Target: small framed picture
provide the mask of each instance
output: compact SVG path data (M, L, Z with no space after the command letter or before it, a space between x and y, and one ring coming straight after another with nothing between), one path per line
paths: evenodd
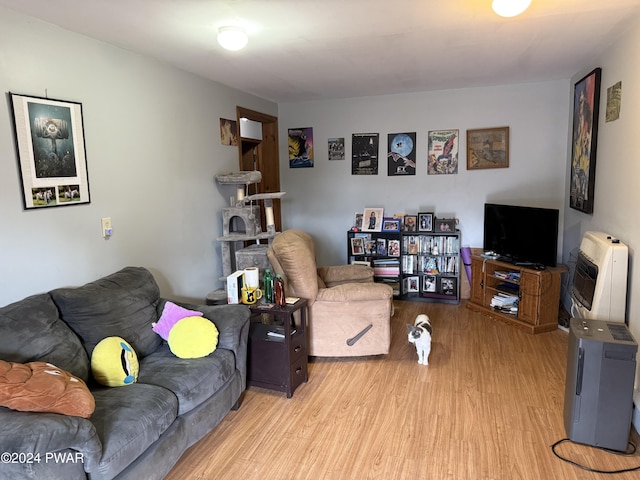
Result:
M440 281L441 289L441 294L451 296L456 296L457 290L457 277L441 277Z
M357 230L357 231L362 230L363 222L363 213L361 212L355 212L354 223L353 227Z
M388 256L399 257L400 255L400 241L396 239L391 239L389 240L388 241Z
M435 275L425 275L423 278L423 290L424 292L435 293L437 288L437 276Z
M403 219L403 223L402 230L405 232L416 232L417 228L417 216L415 215L406 215Z
M364 243L364 249L365 255L371 256L376 255L377 249L377 244L375 239L366 239Z
M406 277L404 280L404 287L405 293L408 293L419 292L419 277L417 276L409 276L411 277Z
M435 232L443 233L450 232L455 232L456 228L456 219L440 219L436 218L434 222L435 228Z
M351 255L357 256L360 255L364 255L365 250L364 247L364 238L354 237L352 238L351 239Z
M378 238L376 239L377 255L382 256L387 256L387 240L383 238Z
M379 232L382 230L383 218L383 208L364 208L363 218L362 231L369 232Z
M433 232L433 213L432 212L428 213L418 213L418 232Z
M399 232L400 230L401 218L385 217L383 219L382 231L385 232Z

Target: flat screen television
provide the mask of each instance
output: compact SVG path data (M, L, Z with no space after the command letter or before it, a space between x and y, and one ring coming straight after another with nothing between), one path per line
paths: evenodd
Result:
M559 209L553 209L486 203L484 214L484 250L495 252L501 260L514 263L529 264L537 266L555 266L557 257Z

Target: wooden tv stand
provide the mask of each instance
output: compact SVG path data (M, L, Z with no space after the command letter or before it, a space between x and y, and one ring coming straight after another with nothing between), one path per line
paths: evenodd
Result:
M568 270L564 264L539 270L528 268L497 260L486 259L480 256L472 256L471 293L466 307L495 319L515 326L534 334L552 331L557 328L561 285L561 274ZM510 295L515 295L519 298L517 312L511 313L498 310L491 306L491 302L494 296L501 292L505 292Z

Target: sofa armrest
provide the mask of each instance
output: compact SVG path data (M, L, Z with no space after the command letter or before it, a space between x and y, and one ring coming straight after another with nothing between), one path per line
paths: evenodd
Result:
M318 275L324 282L327 287L332 287L346 283L350 283L373 282L373 270L370 266L357 264L346 264L348 265L328 266L320 267L317 269Z
M40 463L45 463L45 455L70 449L82 453L81 459L86 471L90 471L97 466L102 455L102 445L93 424L89 420L79 417L58 414L37 412L19 412L0 406L0 424L2 428L0 432L0 452L7 452L11 454L26 454L25 458L31 458L36 461L35 455L39 454Z
M393 290L391 286L385 284L372 282L370 283L348 283L335 286L330 288L320 289L316 298L316 302L342 302L357 301L388 300L391 302L393 298Z

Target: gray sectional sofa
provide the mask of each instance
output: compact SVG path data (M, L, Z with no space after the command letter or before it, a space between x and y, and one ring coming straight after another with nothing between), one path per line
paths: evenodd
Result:
M84 380L95 399L96 409L89 419L59 414L18 411L0 407L0 452L14 453L12 457L4 456L0 465L0 478L53 480L162 479L186 449L211 431L233 408L237 408L246 385L247 344L250 310L242 305L205 306L181 305L202 312L219 330L219 342L215 351L204 358L182 359L175 356L164 341L152 329L151 323L157 322L166 301L160 297L158 285L149 271L139 267L127 267L118 272L78 288L62 288L29 297L0 309L0 360L19 363L46 361ZM106 387L96 384L91 377L90 359L93 348L101 339L110 336L119 336L127 340L137 354L139 361L139 377L136 383L120 387Z

